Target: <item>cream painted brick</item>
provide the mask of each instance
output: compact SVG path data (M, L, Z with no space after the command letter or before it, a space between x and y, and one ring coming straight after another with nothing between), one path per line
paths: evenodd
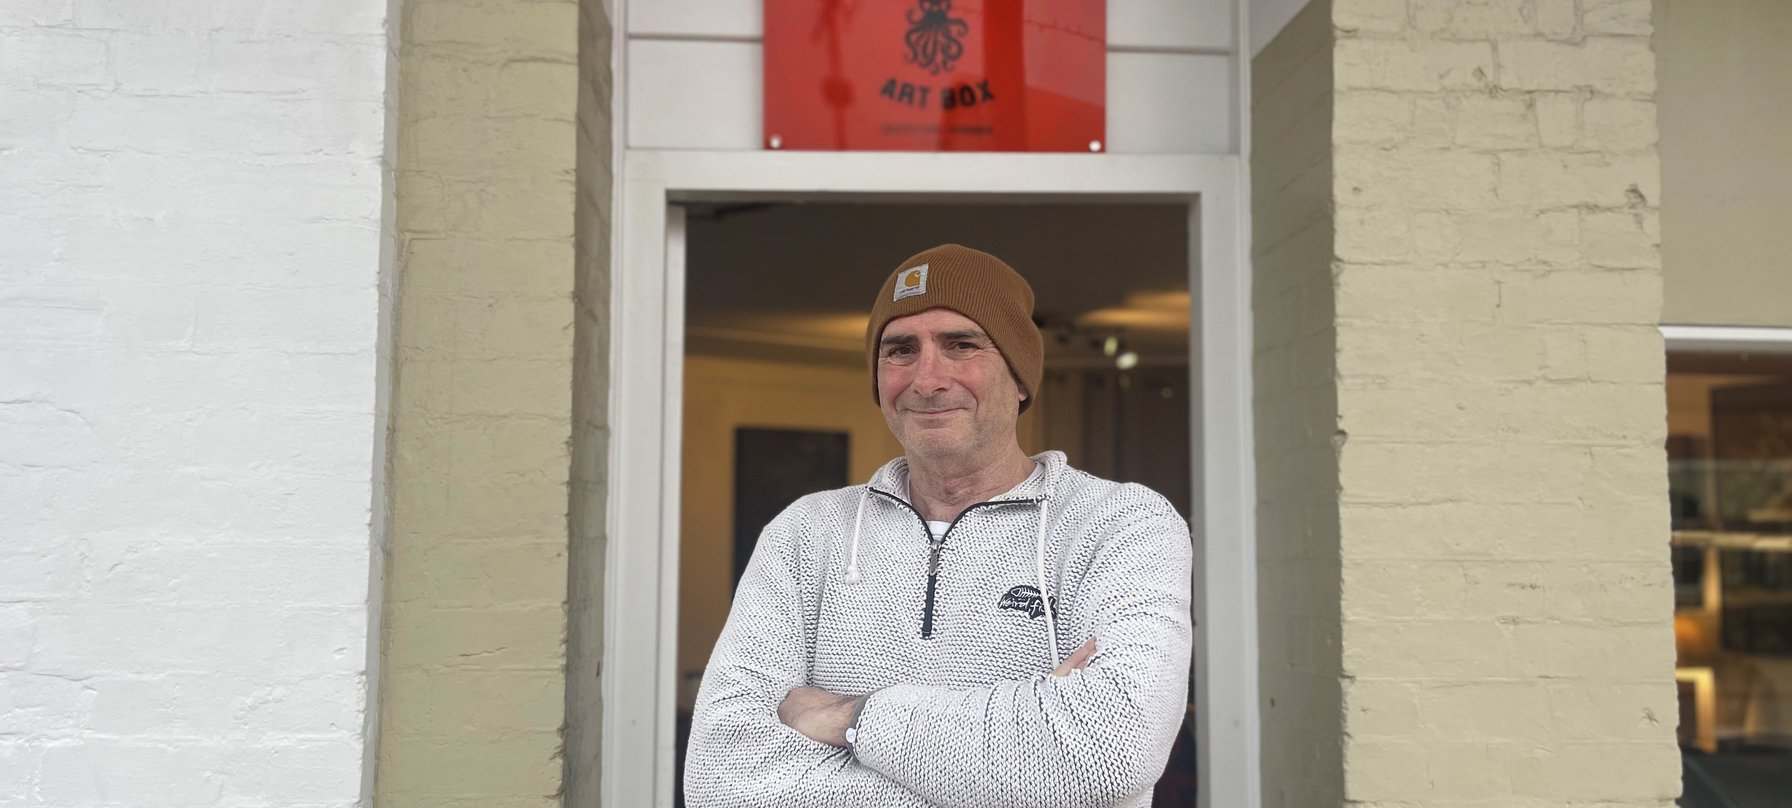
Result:
M1578 329L1546 329L1543 336L1544 360L1541 377L1550 381L1590 380L1588 351L1583 332ZM1630 381L1632 379L1601 379Z
M390 604L386 611L388 645L383 659L395 671L424 666L478 670L557 670L562 629L561 613L563 593L545 592L540 594L545 605L488 605L477 607L436 607L420 604Z
M1652 322L1659 318L1662 282L1658 274L1643 272L1606 271L1532 273L1512 270L1497 270L1495 276L1501 287L1500 318L1502 322L1526 324L1630 324Z
M412 189L407 214L408 223L421 235L453 234L473 241L524 240L563 240L570 243L573 233L573 179L569 172L547 179L505 178L444 178L433 171L411 175L401 169L401 183Z
M525 297L557 296L567 294L570 288L568 267L573 266L573 246L570 241L552 238L531 240L481 240L447 237L413 237L404 244L403 260L409 268L405 277L406 287L427 295L491 297L510 295Z
M565 483L544 479L517 480L510 477L475 477L456 480L452 486L437 480L402 481L391 488L394 512L403 520L395 525L395 535L409 540L430 539L473 539L500 536L518 540L543 541L564 536L566 505Z
M1661 619L1640 624L1616 625L1605 623L1521 623L1511 627L1513 670L1520 675L1547 677L1580 677L1591 671L1603 672L1601 679L1613 682L1645 683L1671 681L1674 662L1674 642L1666 614Z
M1499 86L1506 89L1555 91L1588 90L1598 93L1625 96L1646 96L1653 93L1656 87L1654 55L1647 39L1589 38L1578 44L1525 40L1501 41L1499 48Z
M1460 145L1475 149L1500 150L1534 148L1538 143L1538 128L1533 119L1529 102L1522 97L1467 95L1458 100L1455 141Z
M464 733L449 737L393 735L396 742L385 746L389 756L382 758L380 789L397 799L427 797L424 805L439 806L449 798L489 797L496 798L523 796L522 805L560 804L553 796L536 794L544 783L551 786L560 782L562 762L557 754L561 743L558 732L550 731L496 734ZM491 805L491 800L479 800L470 804Z
M1461 563L1428 561L1398 562L1377 560L1366 562L1347 561L1343 564L1341 593L1345 620L1373 620L1396 619L1432 614L1459 614L1463 610L1467 584Z
M1341 89L1359 89L1413 91L1479 89L1491 86L1495 61L1489 43L1438 41L1434 40L1340 39L1336 46L1334 66L1336 86Z
M1438 36L1476 38L1532 34L1535 29L1527 14L1530 0L1429 0L1417 4L1413 16L1416 30L1424 34Z
M1332 6L1333 24L1341 31L1389 33L1402 31L1408 23L1408 0L1358 0L1357 2L1339 3Z
M1359 205L1411 210L1482 210L1494 205L1496 177L1495 159L1492 155L1395 149L1379 149L1357 146L1339 146L1333 156L1339 208Z
M1503 620L1544 618L1547 614L1547 575L1544 564L1536 562L1489 561L1485 562L1466 562L1463 567L1465 597L1463 606L1455 613L1465 618Z
M433 167L438 174L450 177L481 176L537 176L561 171L574 160L573 124L566 121L522 117L443 115L415 121L406 128L406 144L417 159Z
M1565 148L1573 146L1581 139L1582 102L1578 95L1570 93L1537 93L1532 95L1540 145L1549 148Z
M1414 380L1446 394L1474 386L1473 381L1526 382L1535 379L1543 357L1540 338L1529 329L1506 324L1442 321L1428 322L1353 321L1338 332L1337 366L1342 380L1340 402L1341 421L1355 421L1358 407L1341 393L1358 394L1358 386L1388 391L1394 380ZM1363 390L1365 403L1375 401ZM1392 400L1396 412L1402 409ZM1418 392L1407 388L1406 394Z
M1680 793L1681 783L1680 753L1674 745L1656 741L1634 743L1598 742L1556 745L1531 752L1516 760L1511 772L1515 794L1570 801L1570 804L1627 805L1640 800L1670 800Z
M1478 269L1420 268L1408 266L1364 267L1352 266L1339 271L1336 283L1337 311L1340 318L1375 320L1406 324L1428 322L1459 323L1465 320L1490 320L1497 302L1497 291L1491 273ZM1374 231L1367 230L1357 237L1368 240ZM1345 228L1340 228L1340 246L1345 242Z
M1573 565L1556 565L1547 570L1548 615L1554 619L1623 622L1660 620L1672 613L1674 596L1672 577L1657 564L1630 563L1593 563ZM1666 540L1655 542L1657 550L1665 552Z
M1425 744L1411 740L1366 741L1353 739L1345 742L1344 753L1345 794L1350 802L1356 804L1373 804L1377 801L1427 796L1433 784L1429 769L1429 753Z
M1358 263L1396 263L1411 259L1413 244L1410 224L1411 216L1403 211L1361 207L1338 211L1335 234L1335 251L1337 260Z
M1509 675L1515 663L1507 628L1491 621L1443 620L1410 620L1406 621L1353 621L1345 623L1342 634L1344 667L1348 675L1361 678L1418 679L1499 677Z
M393 672L387 692L392 720L381 729L403 735L430 736L445 740L482 734L498 735L539 731L541 727L557 725L564 717L564 677L556 671L526 671L438 668L409 668Z
M1581 214L1581 230L1586 259L1592 266L1626 269L1653 269L1661 267L1659 223L1658 215L1653 210L1640 210L1633 212L1587 212Z
M1627 534L1612 539L1610 514L1580 501L1495 503L1462 501L1430 504L1349 504L1338 509L1344 534L1376 536L1374 546L1353 549L1353 558L1364 561L1503 559L1550 561L1592 560L1609 562L1660 563L1661 551L1658 543L1638 540Z
M1598 688L1589 688L1578 682L1545 682L1549 697L1549 708L1562 739L1573 741L1616 742L1657 740L1662 733L1663 723L1675 721L1677 708L1675 687L1670 681L1641 684L1613 684Z
M1578 0L1534 0L1534 11L1538 32L1549 38L1560 39L1571 37L1578 32L1579 13L1577 6Z
M1630 152L1649 149L1657 145L1658 137L1656 106L1652 101L1610 98L1593 98L1587 100L1583 108L1584 129L1582 142L1586 148L1610 152Z
M443 541L420 547L409 544L393 548L392 565L406 569L404 577L394 579L386 593L388 603L463 604L534 602L565 587L565 542L489 539Z
M1542 445L1526 446L1381 443L1352 440L1339 455L1340 501L1350 504L1386 504L1478 501L1493 503L1574 503L1600 482L1593 478L1595 459L1592 451L1578 446Z
M1413 98L1405 95L1385 92L1341 92L1334 98L1333 137L1336 142L1382 144L1394 143L1407 139L1414 124Z
M1346 712L1346 728L1352 739L1410 739L1417 728L1421 727L1419 707L1419 685L1406 682L1352 678L1344 683L1344 700Z
M1665 375L1665 360L1664 341L1659 329L1652 326L1615 326L1603 328L1582 330L1581 334L1591 380L1608 382L1659 384Z
M1652 33L1652 3L1648 0L1583 0L1583 6L1581 23L1585 32L1590 35L1609 34L1646 36Z
M578 4L570 2L514 2L490 4L467 4L448 2L418 2L408 7L405 45L410 48L429 50L438 47L450 51L461 49L502 57L527 54L529 59L560 61L572 66L576 61Z
M1410 145L1423 149L1446 150L1454 145L1457 132L1457 111L1449 97L1421 97L1414 100L1414 121L1409 140Z
M1417 692L1420 730L1444 742L1479 742L1520 741L1530 743L1545 743L1552 740L1554 727L1548 690L1539 681L1468 681L1426 685ZM1505 773L1492 766L1481 765L1475 768L1496 771L1502 778Z
M1502 202L1543 208L1577 206L1626 207L1658 204L1660 196L1660 173L1658 160L1653 154L1639 155L1515 153L1499 155L1498 195Z
M1523 213L1515 211L1494 211L1472 215L1441 213L1421 213L1414 216L1418 257L1460 264L1494 264L1540 266L1571 266L1580 262L1578 216L1572 211L1550 211L1539 213Z

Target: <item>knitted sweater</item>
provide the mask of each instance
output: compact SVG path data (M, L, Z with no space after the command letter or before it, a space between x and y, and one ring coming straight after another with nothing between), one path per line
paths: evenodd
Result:
M746 570L700 688L686 761L685 796L690 806L903 806L1146 806L1183 715L1190 656L1191 549L1188 525L1164 498L1137 484L1116 484L1068 467L1061 452L1036 456L1046 471L999 497L967 508L936 544L921 517L905 500L907 466L900 458L884 466L868 485L815 494L798 500L766 527ZM870 694L859 719L857 740L850 750L816 742L779 722L776 709L789 690L806 684L844 695ZM1085 669L1055 678L1050 669L1093 635L1099 650ZM1047 637L1047 608L1057 637Z

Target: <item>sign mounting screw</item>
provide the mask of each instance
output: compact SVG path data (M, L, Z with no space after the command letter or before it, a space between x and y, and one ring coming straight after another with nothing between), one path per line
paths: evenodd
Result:
M770 135L769 142L770 148L775 149L781 149L782 141L781 136L776 134Z

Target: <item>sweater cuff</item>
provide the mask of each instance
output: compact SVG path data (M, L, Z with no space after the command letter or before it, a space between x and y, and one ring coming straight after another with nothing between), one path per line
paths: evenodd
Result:
M860 705L853 724L857 729L852 747L854 757L868 767L889 775L888 767L896 765L902 758L911 715L915 707L928 697L924 688L915 685L899 684L880 689L868 695Z

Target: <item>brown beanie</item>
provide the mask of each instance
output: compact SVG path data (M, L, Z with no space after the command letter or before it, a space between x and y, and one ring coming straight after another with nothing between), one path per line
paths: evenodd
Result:
M1012 267L993 255L953 243L930 248L907 259L887 279L874 302L866 335L872 375L873 399L878 402L877 375L878 346L884 329L890 321L934 308L948 308L976 322L988 334L1017 378L1026 397L1019 406L1023 413L1036 398L1043 373L1043 339L1032 319L1034 295L1028 283Z

